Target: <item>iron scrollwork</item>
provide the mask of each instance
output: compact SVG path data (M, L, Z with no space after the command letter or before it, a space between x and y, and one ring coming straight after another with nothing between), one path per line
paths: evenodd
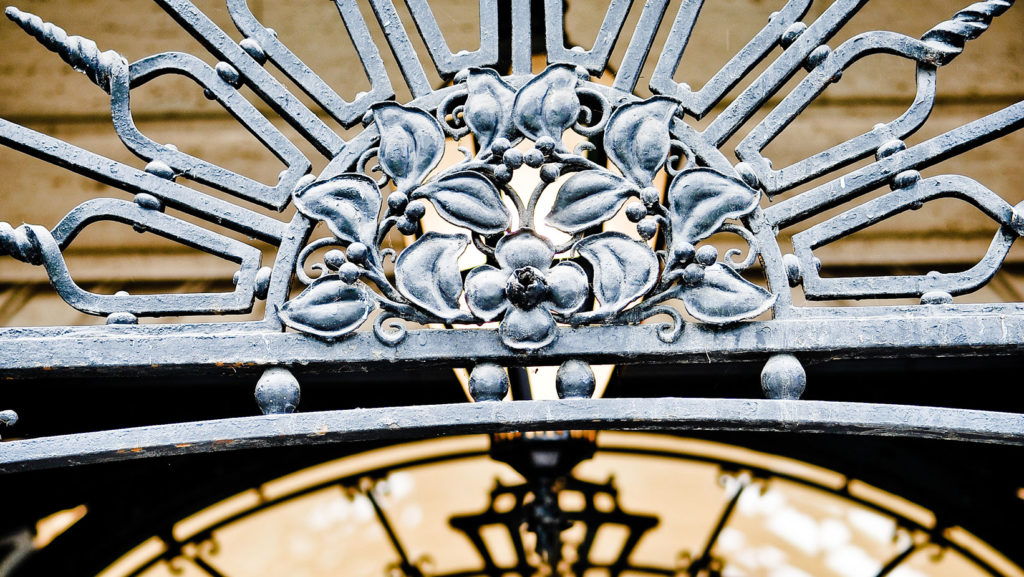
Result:
M19 327L0 330L0 370L5 378L75 373L114 374L235 367L375 370L441 365L474 368L478 376L511 367L585 363L764 361L765 406L786 408L770 426L858 423L838 428L930 436L965 422L964 437L1020 443L1020 419L987 420L947 409L940 424L917 429L904 418L865 417L846 404L833 416L823 406L771 404L799 398L807 383L801 362L829 359L1018 354L1024 341L1024 303L963 303L953 300L990 282L1024 231L1024 203L1015 206L969 177L918 172L1024 127L1024 101L921 141L909 142L935 107L939 72L1012 7L1013 0L986 0L968 5L919 37L872 30L829 45L869 0L789 0L698 90L674 78L704 2L611 1L590 50L567 46L562 3L480 0L480 50L452 52L426 1L407 2L412 21L403 21L392 0L370 0L371 19L355 0L333 0L367 76L369 91L344 99L286 46L241 0L228 0L227 9L243 39L234 38L188 0L154 0L218 62L177 53L156 54L134 62L12 7L5 12L11 20L108 94L115 131L144 169L116 161L0 118L0 143L132 194L134 201L95 198L73 209L54 227L0 223L0 254L44 267L59 296L81 312L106 317L108 327ZM989 248L978 263L961 272L854 277L823 274L820 248L937 199L963 199L999 226ZM74 283L63 254L87 225L112 220L237 264L230 293L95 295ZM167 73L188 77L282 162L276 182L264 183L145 136L132 120L131 91ZM766 150L847 71L877 53L912 63L915 99L897 118L786 166L774 167ZM298 383L295 378L261 393L261 408L275 418L301 423L303 415L280 415L296 408ZM263 317L210 323L146 323L145 317L249 314L264 299ZM296 88L346 129L363 121L364 129L347 140L291 92ZM558 392L561 397L591 396L596 389L584 378ZM458 163L445 160L446 149L465 138L474 145ZM543 407L516 404L524 423L543 423ZM384 246L393 230L415 239L398 252ZM716 250L722 233L738 237L747 250ZM466 421L465 406L443 413L439 426ZM472 246L485 260L467 271L458 262ZM421 224L430 210L451 225L442 232ZM629 406L608 408L604 426L619 425ZM294 129L287 138L263 112L269 108ZM48 454L45 444L18 441L28 457ZM304 150L316 150L328 164L317 176ZM381 56L389 47L402 74L389 76ZM475 401L504 399L506 385L474 395ZM626 234L608 225L621 214L636 226ZM290 221L248 206L297 211ZM546 54L548 66L535 74L532 49ZM505 46L498 28L508 17L512 41ZM60 454L71 458L87 449L69 442ZM589 78L612 70L616 76L605 86ZM892 297L916 299L901 305L871 300ZM671 323L636 327L659 314ZM736 421L751 429L762 425L750 415ZM801 307L799 301L858 300ZM482 430L504 421L480 417ZM637 86L650 64L654 66L646 86ZM710 411L719 428L729 415ZM320 222L331 236L313 239ZM734 160L722 147L737 140ZM341 418L337 431L357 428ZM270 443L265 429L252 438ZM393 101L407 89L411 101ZM536 183L521 191L524 175Z
M309 281L307 290L282 306L281 318L289 327L327 338L343 337L360 327L374 309L418 323L475 324L501 319L499 334L504 345L517 350L540 349L555 340L556 321L572 325L636 322L663 309L656 306L671 299L680 299L688 313L706 323L727 324L758 315L774 304L773 294L743 278L711 245L696 246L723 228L727 220L742 219L757 208L760 194L736 177L689 163L679 171L669 166L671 152L686 147L671 137L670 125L681 112L678 100L660 96L615 106L584 83L589 77L585 70L555 64L515 91L492 70L468 69L456 77L466 87L436 113L445 125L423 109L391 103L374 104L368 117L380 133L379 144L362 156L377 156L384 177L378 182L358 171L306 183L294 193L295 204L305 216L325 222L345 252L331 251L317 267L326 273ZM392 227L411 235L426 212L425 200L446 220L470 233L426 232L396 257L394 284L385 276L381 243ZM585 136L603 135L604 151L619 173L588 159L581 148L570 152L562 136L570 128ZM480 152L434 174L444 152L447 130L449 137L472 133ZM619 232L593 232L618 213L631 198L640 199L624 208L640 238L649 241L661 233L666 248L656 251L646 243ZM542 195L556 188L554 204L544 224L573 236L569 242L557 247L539 231L537 209ZM471 242L496 264L479 265L462 278L457 260ZM525 167L539 171L538 184L528 195L520 195L510 185L514 173ZM653 181L663 168L673 174L664 204ZM383 184L394 183L383 213ZM534 144L525 154L517 144L525 139ZM589 296L597 300L593 309L583 310ZM590 275L576 260L589 264ZM306 262L296 263L300 276Z

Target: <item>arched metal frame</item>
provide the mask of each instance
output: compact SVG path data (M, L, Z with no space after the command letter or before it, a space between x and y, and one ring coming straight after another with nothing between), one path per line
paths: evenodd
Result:
M1021 303L959 304L952 299L991 280L1024 227L1024 209L960 175L922 178L918 171L1024 126L1023 102L908 148L902 140L920 127L934 103L936 74L1013 4L1012 0L989 0L969 6L917 39L881 30L858 35L833 50L825 44L868 0L836 0L814 21L803 24L811 0L790 0L705 87L695 92L672 79L703 1L682 1L661 55L649 54L654 36L666 19L666 0L645 3L612 87L589 81L605 69L632 2L613 0L592 50L565 49L560 3L543 3L548 69L533 75L530 38L536 2L513 0L506 15L493 0L481 0L481 48L452 54L425 1L408 2L417 29L401 27L392 0L370 2L414 100L403 105L388 102L395 94L354 0L335 1L374 88L346 103L258 23L243 0L227 2L244 40L238 44L187 0L156 0L179 24L222 61L213 68L186 54L164 53L133 63L14 8L7 16L110 94L115 128L127 147L148 163L142 171L0 119L0 142L136 195L135 204L106 200L83 203L53 228L0 224L0 249L18 260L45 266L57 293L74 308L108 318L106 327L0 328L0 374L7 378L215 371L224 366L367 370L426 366L534 366L576 361L611 363L767 360L761 381L770 400L586 400L396 408L332 414L278 415L14 441L0 445L0 469L7 470L235 447L585 425L591 428L801 430L939 437L1019 444L1024 441L1022 415L952 409L793 401L805 386L799 359L1012 355L1024 346L1024 310ZM984 259L963 273L840 279L819 277L814 249L932 199L965 199L1001 225ZM87 224L104 219L118 220L239 263L235 292L222 295L98 295L82 290L68 274L61 252ZM131 120L130 90L164 74L188 75L286 164L276 185L266 185L145 138ZM880 52L915 62L918 96L901 118L778 171L761 151L854 62ZM427 233L397 255L394 280L385 275L380 239L393 228L413 234L425 202L470 234ZM314 177L308 160L235 89L248 86L331 162ZM535 201L560 174L572 174L560 187L548 224L574 236L572 243L557 248L533 232ZM776 231L888 185L892 191L793 236L794 254L781 254ZM345 143L264 68L273 64L344 126L366 123L364 131ZM267 300L264 320L209 324L138 324L139 316L246 313L257 298ZM257 250L163 212L175 209L277 246L272 265L260 267ZM920 297L920 306L794 307L789 288L800 287L808 299ZM740 142L735 166L718 150L804 67L810 71ZM317 221L325 221L339 247L315 280L303 273ZM478 154L427 179L446 140L472 134ZM294 202L300 211L286 223L175 181L198 182L259 205L279 209ZM715 232L734 232L751 245L742 264L699 244ZM261 400L267 413L294 410L297 383L281 376ZM567 129L598 142L621 175L560 142ZM625 207L644 241L596 230L632 197L642 201ZM526 206L506 184L525 161L543 180ZM440 76L456 83L434 90L409 37L419 33ZM463 278L454 259L471 242L492 259ZM701 133L686 121L702 117L745 80L749 83ZM642 66L657 57L649 100L633 95ZM496 43L498 18L512 18L509 62ZM561 379L563 396L589 396L584 376ZM482 379L473 396L489 399L507 383ZM375 155L385 175L378 183L363 170ZM754 79L750 71L779 46L784 50ZM653 175L665 171L672 180L666 191L652 189ZM793 188L828 174L827 183L784 197ZM739 273L760 268L767 286L756 285ZM523 139L536 143L525 156L508 147ZM453 328L499 319L500 329ZM851 172L841 169L874 154L875 161ZM296 278L310 286L295 298L289 293ZM667 325L639 324L655 315L668 315ZM422 325L414 330L393 324L393 317ZM373 330L357 331L374 313ZM762 194L777 201L762 209Z
M691 551L682 551L686 563L676 566L635 566L628 562L628 552L636 546L646 532L659 524L666 511L625 511L616 498L627 488L616 485L614 478L604 484L588 482L569 475L566 490L604 489L615 502L609 513L592 512L595 519L580 519L589 530L602 521L631 527L635 539L624 546L623 565L609 564L613 570L652 575L699 574L711 564L723 562L714 552L723 528L728 525L743 491L765 490L778 480L823 493L893 518L900 529L927 536L921 539L911 539L909 545L886 562L876 575L888 575L914 554L932 548L955 551L987 574L995 576L1004 574L979 552L947 537L943 525L910 516L885 503L851 492L850 487L856 479L828 472L843 481L838 486L817 478L805 476L807 472L790 463L787 471L775 469L771 464L746 462L738 455L724 456L707 447L695 450L667 443L631 445L627 437L618 437L612 443L599 443L595 455L629 456L715 466L734 481L734 488L726 491L722 509L709 527L707 539ZM411 560L401 537L392 526L391 515L374 496L376 484L395 472L455 463L469 459L487 457L490 453L460 442L466 439L449 438L449 445L427 448L414 458L396 461L362 470L349 466L330 478L318 478L316 482L296 485L271 497L263 496L249 508L231 509L230 513L179 535L172 531L159 537L165 545L163 552L148 559L136 559L129 577L142 574L158 563L186 559L214 575L222 575L206 553L214 547L217 531L269 509L332 487L338 487L350 495L362 494L372 501L375 513L399 559L399 575L422 575L420 568ZM485 541L478 537L483 526L503 523L507 520L494 507L496 495L528 490L528 485L505 485L497 479L490 505L482 512L457 511L447 522L467 537L481 556L481 569L470 567L450 573L439 573L439 577L486 575L528 574L536 569L527 563L525 549L518 535L510 535L517 562L511 567L497 567ZM591 567L585 554L572 572L577 575ZM524 514L514 509L504 513L517 520ZM337 466L337 461L314 467ZM507 528L513 534L515 523Z

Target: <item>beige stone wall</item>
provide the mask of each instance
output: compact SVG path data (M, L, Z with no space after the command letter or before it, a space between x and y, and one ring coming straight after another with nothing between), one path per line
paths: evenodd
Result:
M0 26L0 116L140 168L145 164L124 150L111 126L106 95L5 19ZM942 201L871 228L821 253L826 266L915 270L932 267L967 269L983 255L997 226L970 205L957 201ZM767 150L779 168L899 116L915 94L913 66L893 56L875 56L858 63ZM272 182L283 166L190 81L164 78L133 92L133 112L142 131L153 138L265 182ZM998 19L989 31L939 74L939 103L924 129L907 142L918 142L1021 100L1024 89L1024 9L1014 8ZM131 283L142 282L224 284L232 267L124 226L102 225L78 238L68 253L72 270L82 282ZM186 50L213 64L215 60L153 3L122 0L23 0L19 7L135 60L165 50ZM322 0L250 0L253 13L343 96L350 97L369 86L333 4ZM99 196L130 196L5 148L0 150L0 221L52 225L78 203ZM698 88L765 23L770 13L784 4L778 0L708 0L676 77ZM1024 166L1017 160L1024 145L1024 133L1017 133L926 171L926 175L954 173L973 177L1015 204L1023 199ZM860 31L886 29L918 36L966 5L965 0L874 0L829 44L834 47ZM452 50L475 49L479 42L476 0L436 0L431 3ZM14 301L9 284L46 285L43 270L4 258L0 260L0 324L19 324L32 319L4 316ZM589 48L604 15L605 2L568 1L568 31L570 41ZM1013 250L1006 273L974 299L1020 300L1016 269L1024 260L1024 252ZM409 98L378 24L363 1L361 6L402 101ZM221 0L195 2L234 37L240 40ZM643 3L632 8L613 55L611 74L622 57ZM656 38L655 52L663 45L679 2L673 1ZM327 161L305 144L301 145L319 170ZM817 1L805 21L810 22L830 3ZM652 57L645 66L641 94L655 62ZM296 142L299 137L278 119L274 122ZM267 105L254 100L259 108L270 113ZM408 25L405 6L398 9ZM783 231L783 241L795 231Z

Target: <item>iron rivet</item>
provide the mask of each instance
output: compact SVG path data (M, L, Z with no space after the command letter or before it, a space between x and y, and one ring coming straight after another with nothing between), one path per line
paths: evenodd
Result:
M106 325L134 325L138 324L138 319L136 315L128 312L115 312L107 316L106 321Z
M788 282L791 287L799 286L802 282L802 270L799 258L792 254L785 254L783 257L783 262L786 271Z
M246 38L239 43L240 47L255 60L262 65L267 61L267 56L261 45L254 39L250 38Z
M144 169L146 172L167 180L173 180L175 177L175 172L169 165L159 160L153 160L148 163Z
M937 290L933 291L929 291L923 294L920 300L921 304L926 305L949 304L953 304L953 297L948 292Z
M226 83L235 88L239 88L242 83L240 75L237 69L226 62L219 62L214 66L217 73Z
M272 274L272 269L269 267L261 267L256 273L254 281L254 296L261 300L266 299L269 291L270 281Z
M147 193L139 193L134 197L134 202L139 206L145 209L158 211L162 212L164 209L164 203L156 197Z

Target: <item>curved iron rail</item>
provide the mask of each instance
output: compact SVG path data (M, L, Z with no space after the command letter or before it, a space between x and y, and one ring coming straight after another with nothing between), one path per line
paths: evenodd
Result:
M390 440L518 430L587 429L612 429L650 431L683 431L706 430L820 433L913 437L1017 445L1024 445L1024 415L974 410L881 404L775 400L676 398L654 399L578 399L433 405L258 416L162 425L11 441L0 444L0 473L104 462L253 448L376 440Z

